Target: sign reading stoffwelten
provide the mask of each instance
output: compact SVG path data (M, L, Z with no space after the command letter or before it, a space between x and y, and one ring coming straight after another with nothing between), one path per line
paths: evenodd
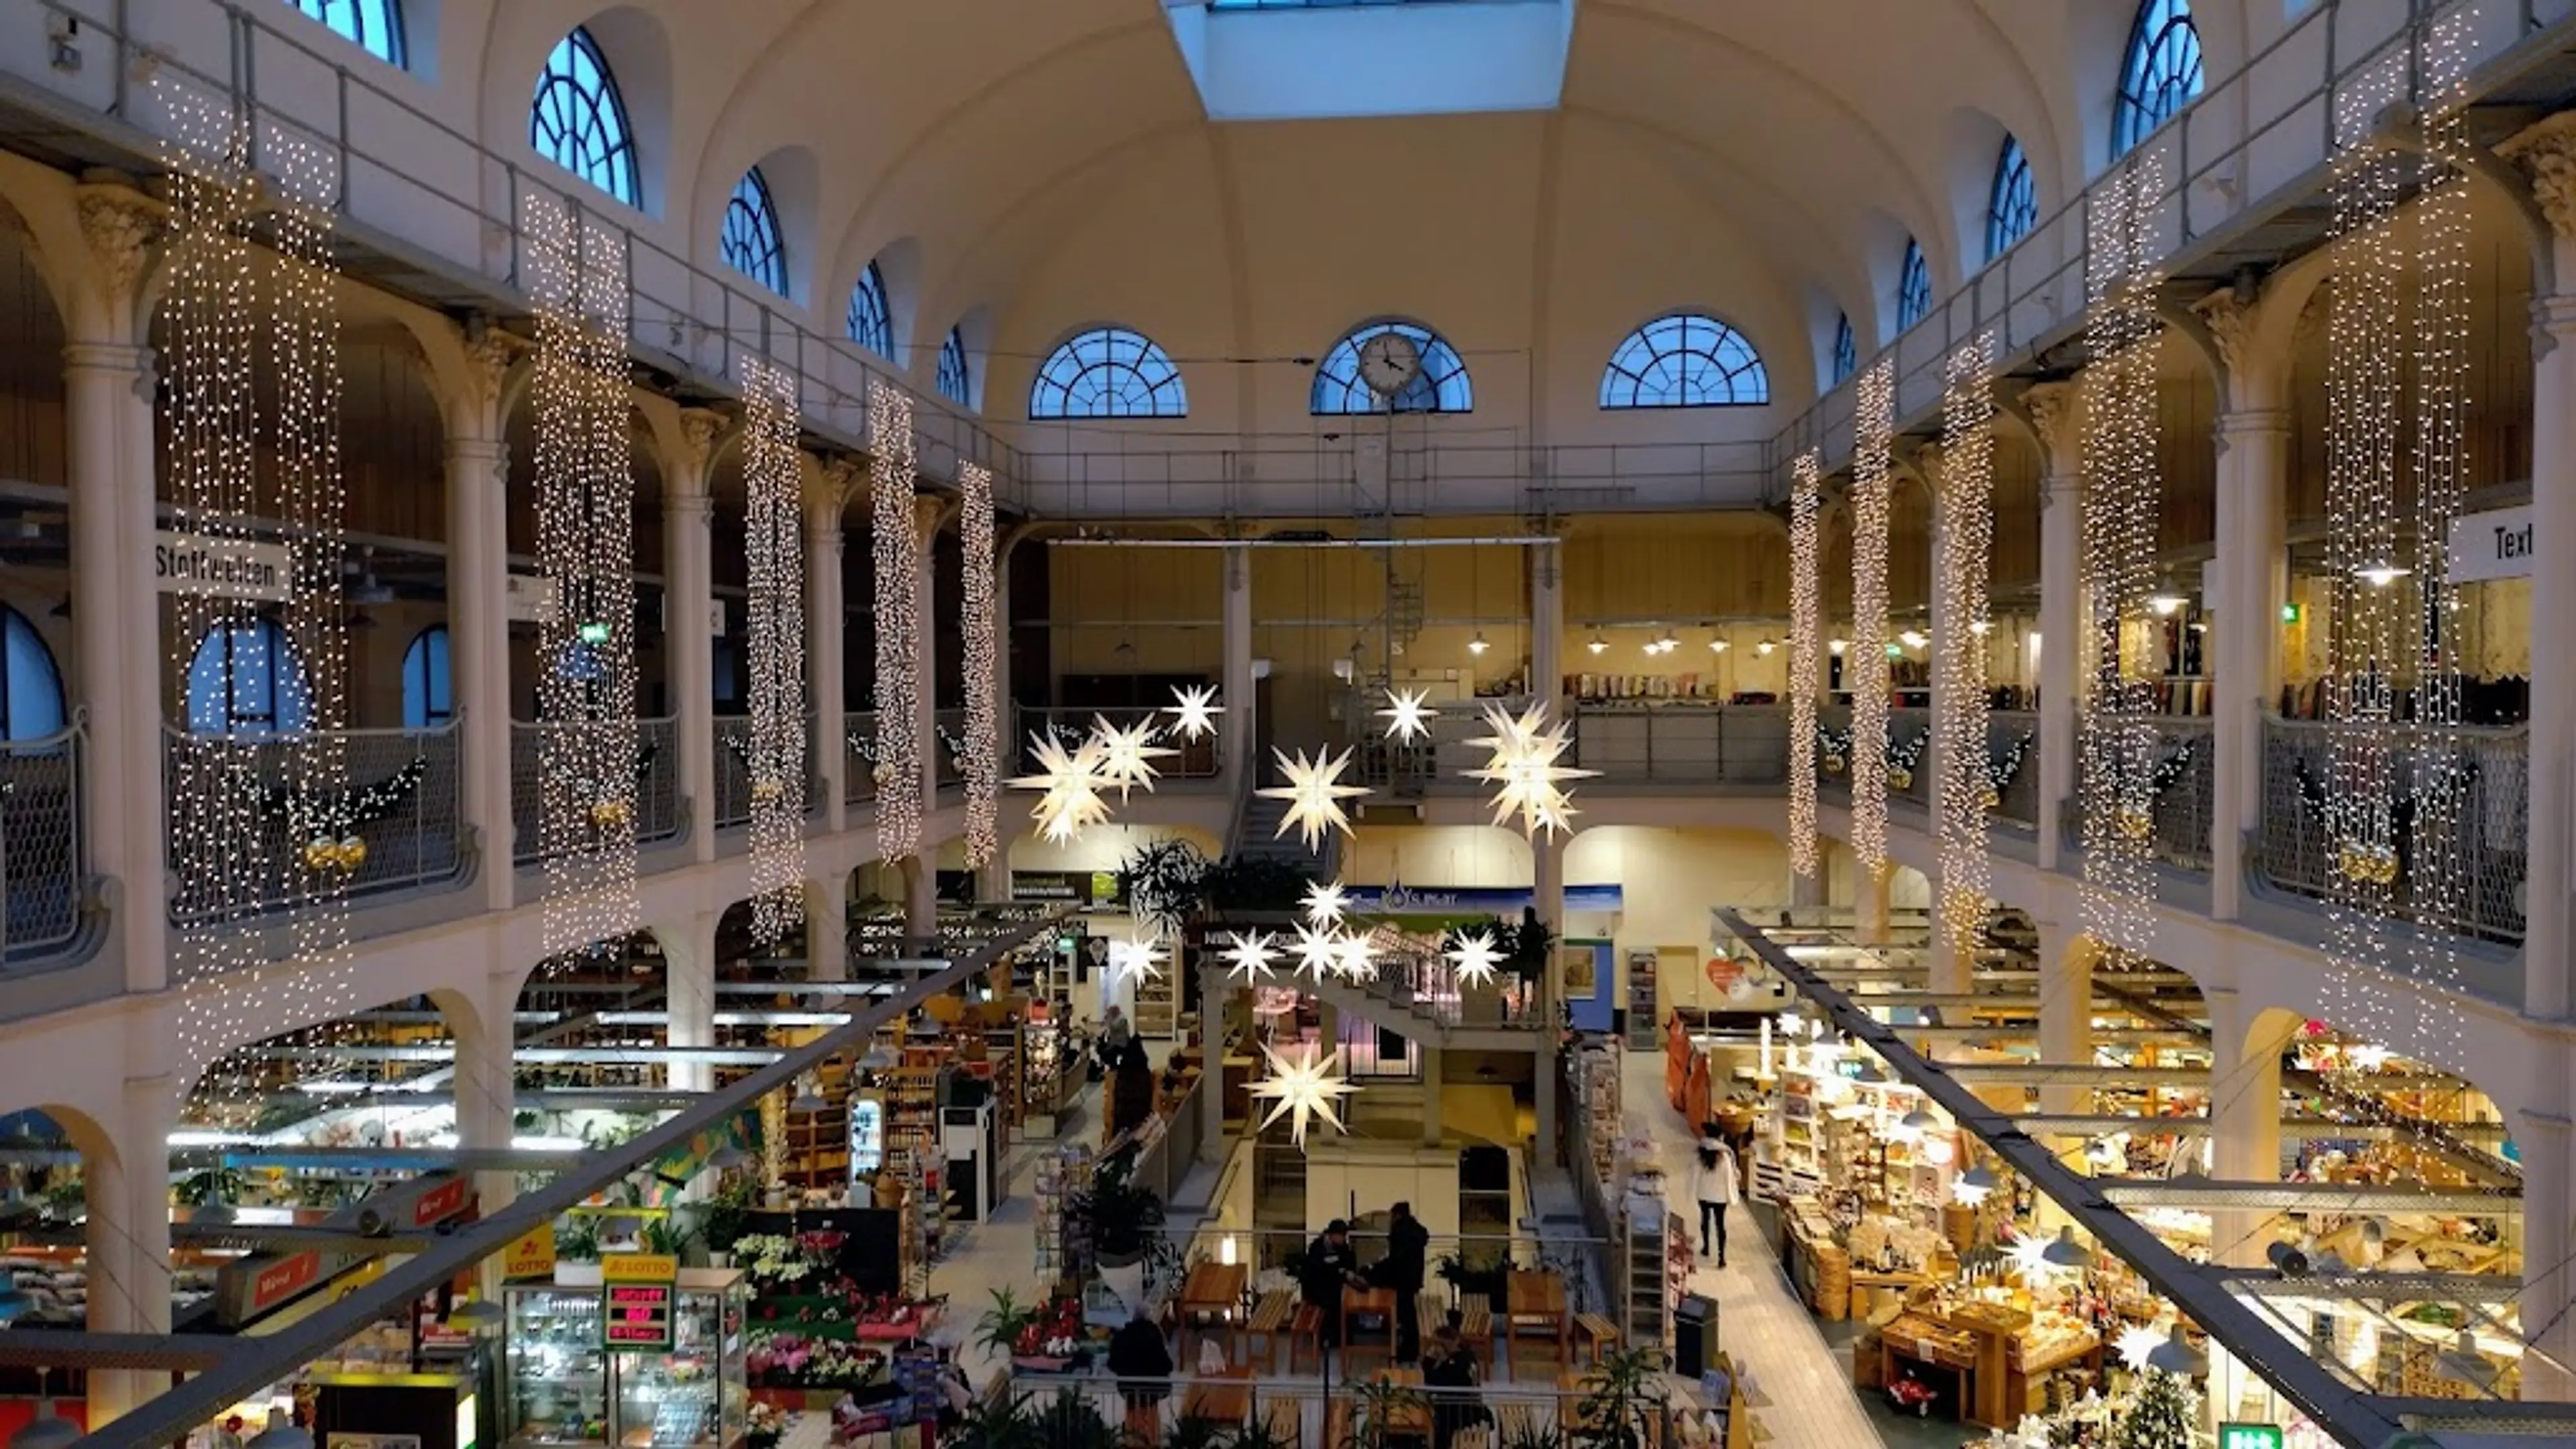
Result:
M2535 544L2531 507L2523 506L2464 515L2452 520L2449 539L2451 583L2463 583L2529 576L2533 573Z
M283 544L222 538L162 530L155 533L153 567L158 592L205 595L231 599L284 602L292 597L293 550Z

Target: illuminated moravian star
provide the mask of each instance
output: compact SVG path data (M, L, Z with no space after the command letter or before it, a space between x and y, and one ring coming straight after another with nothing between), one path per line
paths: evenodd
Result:
M1310 975L1319 982L1338 969L1340 958L1339 937L1327 927L1300 924L1290 948L1297 959L1296 973Z
M1273 1102L1261 1125L1265 1128L1285 1115L1291 1118L1292 1144L1302 1147L1309 1121L1319 1118L1339 1132L1346 1130L1338 1115L1340 1099L1356 1089L1345 1079L1334 1074L1343 1054L1338 1050L1318 1062L1315 1043L1305 1042L1293 1047L1293 1055L1284 1055L1264 1042L1261 1047L1268 1060L1269 1074L1250 1088L1252 1096Z
M2361 1072L2377 1072L2385 1066L2392 1054L2387 1047L2374 1043L2360 1043L2347 1048L2343 1054L2344 1063L2353 1070Z
M1309 884L1303 899L1303 910L1308 920L1319 926L1337 925L1342 919L1348 904L1344 889L1339 882Z
M1042 792L1031 813L1044 839L1059 844L1071 841L1086 827L1107 821L1110 808L1100 792L1104 782L1100 772L1100 756L1094 744L1086 741L1070 749L1051 733L1038 733L1031 736L1031 751L1039 772L1010 780L1012 788Z
M2117 1336L2116 1349L2123 1364L2131 1370L2142 1370L2147 1366L2149 1354L2166 1342L2167 1334L2151 1326L2131 1324Z
M1564 724L1548 725L1543 701L1516 717L1500 705L1488 706L1485 718L1492 735L1472 742L1492 752L1488 766L1465 771L1466 777L1495 785L1493 824L1498 826L1518 814L1526 836L1568 830L1574 810L1563 783L1599 773L1557 763L1571 745Z
M1289 806L1273 836L1282 836L1296 828L1308 850L1317 849L1327 832L1337 830L1347 834L1353 829L1342 801L1370 793L1365 787L1339 784L1339 778L1350 762L1352 752L1347 748L1336 756L1320 750L1311 760L1302 750L1294 756L1274 749L1276 761L1287 782L1284 786L1260 788L1257 795L1287 801Z
M1158 940L1130 939L1110 941L1108 945L1107 975L1112 991L1116 984L1132 975L1139 980L1159 979L1162 974L1160 964L1163 958L1163 946Z
M1124 730L1103 717L1096 717L1090 744L1099 752L1099 773L1104 783L1117 787L1123 804L1131 787L1141 786L1151 792L1158 772L1151 761L1176 755L1178 751L1152 744L1156 727L1151 716Z
M2058 1271L2044 1256L2052 1239L2032 1232L2021 1237L2005 1249L2005 1255L2026 1285L2035 1285L2046 1281Z
M1337 973L1349 979L1364 980L1373 972L1373 941L1369 932L1347 932L1338 938L1334 964Z
M1460 933L1456 944L1446 954L1446 959L1453 966L1458 983L1463 986L1484 984L1493 980L1503 957L1490 932L1479 930Z
M1271 977L1276 953L1273 947L1273 938L1268 932L1234 932L1231 944L1223 954L1230 965L1229 977L1254 982Z
M1410 744L1429 736L1429 721L1438 717L1437 712L1426 705L1427 690L1399 691L1391 689L1386 692L1390 707L1375 712L1379 717L1387 719L1386 737Z
M1215 726L1214 717L1224 710L1216 703L1217 693L1213 686L1176 686L1174 690L1175 704L1164 711L1174 716L1172 728L1183 740L1196 741L1213 734Z

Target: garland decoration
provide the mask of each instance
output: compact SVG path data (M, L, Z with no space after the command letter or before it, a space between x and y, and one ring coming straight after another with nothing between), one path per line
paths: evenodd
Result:
M2009 745L2000 757L1990 759L1987 768L1983 807L1989 811L1999 808L2001 797L2021 771L2035 743L2035 731L2025 731Z
M297 858L307 871L353 873L365 862L367 851L360 829L397 813L427 778L428 760L419 756L383 781L338 792L304 789L292 784L272 785L263 792L259 808L263 821L286 821L289 839L302 841Z

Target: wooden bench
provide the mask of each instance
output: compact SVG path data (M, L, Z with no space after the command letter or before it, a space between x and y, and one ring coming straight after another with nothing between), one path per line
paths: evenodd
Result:
M1315 1304L1301 1303L1296 1307L1290 1330L1289 1373L1297 1373L1301 1350L1312 1349L1317 1369L1320 1373L1323 1351L1320 1338L1323 1321L1322 1309Z
M1353 1401L1348 1397L1337 1394L1328 1400L1325 1418L1325 1436L1322 1442L1327 1446L1347 1446L1356 1443L1352 1429L1353 1419Z
M1274 1441L1293 1449L1302 1449L1304 1442L1302 1405L1295 1397L1282 1397L1270 1399L1261 1417Z
M1495 1421L1491 1431L1501 1443L1515 1443L1538 1438L1546 1428L1537 1422L1530 1404L1519 1402L1510 1402L1491 1406Z
M1278 1357L1278 1338L1289 1326L1296 1301L1291 1292L1273 1291L1262 1296L1247 1321L1244 1333L1246 1362L1275 1372ZM1260 1357L1256 1359L1253 1343L1257 1339L1260 1344Z
M1605 1317L1595 1313L1581 1313L1576 1316L1574 1326L1579 1339L1577 1347L1589 1362L1597 1364L1605 1351L1615 1349L1620 1341L1619 1330Z
M1487 1377L1491 1378L1494 1372L1494 1326L1489 1300L1481 1296L1461 1297L1461 1338L1477 1356Z

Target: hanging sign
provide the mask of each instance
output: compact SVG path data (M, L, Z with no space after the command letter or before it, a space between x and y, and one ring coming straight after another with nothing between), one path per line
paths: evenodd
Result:
M2536 546L2530 506L2523 506L2469 514L2455 518L2449 527L2450 582L2462 583L2531 576Z
M1727 957L1711 957L1706 963L1705 974L1710 984L1722 993L1732 994L1733 989L1744 976L1744 964Z
M643 1353L667 1353L675 1347L676 1258L668 1255L608 1254L602 1257L604 1308L602 1319L603 1346L612 1351Z
M505 577L505 617L508 622L537 623L552 622L558 611L558 590L554 580L538 576L511 574Z
M508 1280L533 1279L552 1279L556 1265L556 1240L552 1222L539 1226L508 1245L504 1252L503 1277Z
M292 597L293 554L288 545L160 530L155 533L153 563L156 585L160 593L201 595L231 599L284 602Z
M2285 1438L2282 1430L2274 1425L2254 1423L2221 1423L2218 1432L2218 1449L2283 1449Z
M849 1126L849 1160L850 1180L854 1184L871 1179L882 1169L884 1162L884 1104L876 1098L858 1098L851 1103Z

